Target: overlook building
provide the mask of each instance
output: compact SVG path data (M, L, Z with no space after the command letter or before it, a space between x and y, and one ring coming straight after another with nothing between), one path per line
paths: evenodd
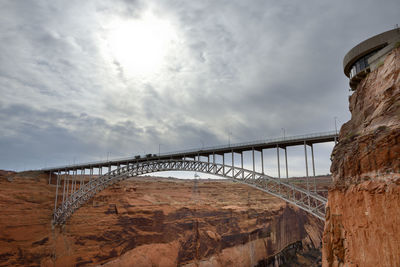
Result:
M374 36L360 43L349 51L345 56L343 62L344 73L349 79L350 89L355 90L360 81L370 72L374 70L382 64L387 54L395 48L400 46L400 28L395 28L397 29L390 30Z

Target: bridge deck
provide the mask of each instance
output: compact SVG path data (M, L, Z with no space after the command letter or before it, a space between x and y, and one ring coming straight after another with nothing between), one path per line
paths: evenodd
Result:
M260 151L264 149L276 148L277 147L283 148L307 144L308 145L319 143L329 142L337 140L338 136L337 132L327 132L323 133L320 133L281 138L277 138L265 140L234 144L211 147L201 148L157 154L139 155L131 157L117 159L105 161L100 161L67 165L41 169L44 171L58 171L60 170L65 171L81 169L98 168L112 166L116 166L147 161L152 158L161 160L164 159L174 159L193 158L197 156L222 155L226 153L240 153L252 150Z

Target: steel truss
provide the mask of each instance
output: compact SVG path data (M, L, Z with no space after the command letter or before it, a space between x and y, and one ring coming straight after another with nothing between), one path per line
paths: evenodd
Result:
M163 171L189 171L207 173L230 179L242 183L270 194L282 199L317 217L322 220L325 220L325 207L327 199L321 196L303 189L295 186L280 179L274 178L261 173L238 167L211 162L207 162L183 159L178 160L174 159L167 160L151 160L144 162L132 163L118 168L96 178L91 180L85 184L81 184L79 189L69 195L64 196L65 192L63 192L63 202L55 210L53 217L53 223L59 225L65 224L68 218L81 206L99 192L111 185L126 179L140 175L145 174ZM57 186L61 185L58 178Z

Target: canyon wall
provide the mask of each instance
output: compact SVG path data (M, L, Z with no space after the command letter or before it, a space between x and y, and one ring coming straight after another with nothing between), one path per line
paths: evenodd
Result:
M304 249L320 247L323 227L323 223L318 219L276 198L258 190L227 180L200 180L195 187L194 180L181 180L170 178L139 177L130 179L110 187L100 193L74 213L65 226L52 228L51 219L54 202L55 185L47 185L48 176L42 173L18 173L12 176L0 178L0 261L0 266L91 266L95 265L116 266L242 266L273 266L274 256L286 248L296 246ZM303 259L303 263L311 266L311 262Z
M366 76L360 83L354 93L349 98L351 115L351 120L343 125L340 131L339 142L335 147L332 156L332 164L331 168L334 184L329 192L325 227L323 241L323 266L400 266L400 74L400 48L396 48L388 55L380 67Z

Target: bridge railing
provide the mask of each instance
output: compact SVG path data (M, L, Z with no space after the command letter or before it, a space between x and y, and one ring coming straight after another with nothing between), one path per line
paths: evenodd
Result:
M280 137L261 140L252 141L223 145L214 146L210 146L202 148L195 148L191 149L168 152L157 154L158 155L163 156L167 156L177 154L189 153L193 153L198 151L213 150L225 149L232 148L232 149L244 146L248 146L255 145L273 143L290 141L302 139L313 138L328 136L334 135L337 133L334 131L328 131L330 132L325 132L310 134L300 135L285 137Z
M281 142L288 142L296 140L306 139L311 138L326 137L338 134L336 131L327 131L329 132L324 132L309 134L298 135L285 137L279 137L253 141L222 145L215 146L211 146L199 148L194 148L169 152L160 153L155 155L162 157L168 156L172 156L178 154L193 153L197 152L214 150L227 149L233 149L245 146L258 145ZM43 168L40 170L52 170L57 169L72 168L76 166L86 165L90 165L94 166L110 162L110 164L114 162L128 161L135 160L135 156L116 158L106 161L104 160L87 162L83 163L75 164L70 164L48 168ZM140 155L141 159L146 157L146 155Z

